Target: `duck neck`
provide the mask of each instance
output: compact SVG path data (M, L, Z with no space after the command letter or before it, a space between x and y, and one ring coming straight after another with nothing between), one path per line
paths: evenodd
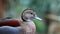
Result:
M27 22L31 21L31 20L22 16L21 19L22 17L22 21Z

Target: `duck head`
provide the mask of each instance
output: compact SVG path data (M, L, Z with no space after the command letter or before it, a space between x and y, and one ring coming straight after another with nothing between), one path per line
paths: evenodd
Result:
M27 9L25 9L22 13L21 17L23 21L29 21L33 18L35 18L39 20L43 20L41 18L37 17L37 16L33 9L29 8Z

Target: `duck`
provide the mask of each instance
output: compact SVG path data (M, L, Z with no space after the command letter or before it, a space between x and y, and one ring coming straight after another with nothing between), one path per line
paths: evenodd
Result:
M0 34L35 34L36 30L36 28L35 23L31 20L34 18L38 19L39 20L43 20L37 16L35 12L36 11L31 8L28 8L24 10L23 11L21 14L21 18L17 19L7 19L3 21L5 22L1 23L0 22L1 25L0 30Z
M36 28L35 24L32 20L32 18L35 18L39 20L43 20L41 18L37 17L37 16L34 10L30 8L26 9L22 12L21 17L22 20L20 24L21 26L21 30L22 28L21 32L23 29L24 33L22 31L22 34L35 34L36 30Z

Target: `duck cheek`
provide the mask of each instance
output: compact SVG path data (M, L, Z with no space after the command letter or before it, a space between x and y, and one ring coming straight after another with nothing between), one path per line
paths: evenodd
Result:
M29 14L26 14L25 17L29 17Z
M34 18L34 16L33 15L29 15L29 18Z

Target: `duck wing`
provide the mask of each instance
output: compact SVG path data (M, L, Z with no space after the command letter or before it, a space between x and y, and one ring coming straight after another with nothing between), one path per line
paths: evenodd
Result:
M20 34L20 27L15 27L7 26L3 26L1 27L0 28L0 34Z

